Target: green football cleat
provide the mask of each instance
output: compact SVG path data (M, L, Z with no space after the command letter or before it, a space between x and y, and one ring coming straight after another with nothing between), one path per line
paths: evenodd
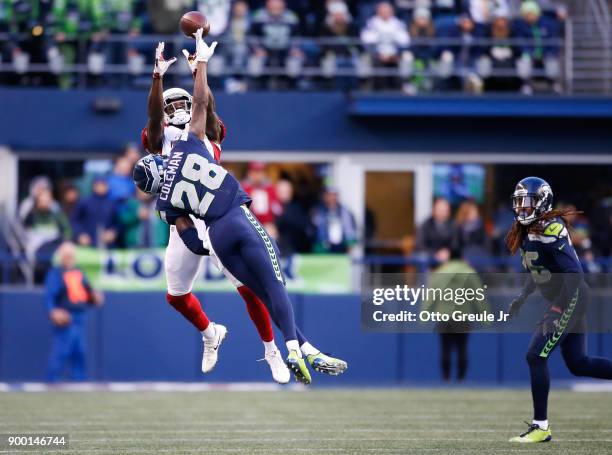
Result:
M508 442L523 443L531 443L548 442L552 440L550 425L546 431L542 429L536 424L530 424L527 422L525 422L529 427L527 431L523 433L516 437L511 438Z
M312 354L307 356L307 360L315 371L326 374L336 376L343 373L348 367L347 363L340 359L334 358L320 352L313 355Z
M294 374L296 381L300 382L308 386L311 382L311 376L309 371L303 358L299 356L297 352L292 350L289 354L285 362L287 366Z

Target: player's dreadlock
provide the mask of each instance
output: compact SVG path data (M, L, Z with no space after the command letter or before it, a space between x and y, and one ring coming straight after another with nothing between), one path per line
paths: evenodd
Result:
M528 233L538 234L542 234L544 229L543 223L538 222L534 222L526 226L517 221L515 221L508 232L505 238L506 245L512 254L515 254L518 250ZM555 209L547 212L537 219L536 221L544 221L559 217L564 221L568 229L572 227L569 221L570 217L583 213L572 208L565 208L563 209Z

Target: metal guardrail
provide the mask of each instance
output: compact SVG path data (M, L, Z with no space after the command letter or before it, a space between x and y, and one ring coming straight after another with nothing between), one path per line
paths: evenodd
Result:
M410 65L410 61L401 59L397 68L377 67L369 58L368 46L364 45L359 38L313 38L295 37L290 42L290 47L302 49L305 59L289 57L285 66L277 65L268 66L262 61L257 63L249 50L262 44L259 38L249 37L242 43L238 44L221 38L216 57L209 66L209 72L212 77L234 76L241 77L277 76L332 78L337 77L371 78L392 77L408 78L412 76L439 77L463 77L480 71L471 63L467 66L455 61L442 74L436 57L430 60L431 64L424 67ZM120 75L134 77L142 76L149 72L154 48L158 41L166 41L168 54L179 56L181 48L193 48L193 41L180 35L144 35L137 37L111 35L102 42L95 44L99 51L89 52L87 39L80 39L67 42L75 46L78 59L75 63L62 62L57 60L53 63L27 63L21 67L16 61L0 63L0 73L26 74L34 72L61 75L69 74L80 76L76 85L86 85L87 75L102 76ZM444 48L465 47L469 49L489 47L500 42L489 38L479 38L468 44L460 38L413 38L410 45L403 51L433 50L434 54ZM565 39L544 39L541 45L557 48L562 55L570 47ZM509 77L518 76L515 68L491 68L485 76ZM179 63L170 68L169 74L179 77L190 75L187 64ZM506 40L503 44L515 47L533 44L533 40L514 38ZM141 56L131 59L127 57L127 49L139 49ZM546 76L546 70L533 68L529 76ZM241 49L244 54L239 64L235 63L237 49ZM333 51L338 58L331 61L321 57ZM566 79L573 75L567 68L559 78ZM0 34L0 42L9 40L9 36ZM87 61L94 53L98 58L96 62ZM110 58L111 53L122 55L116 60ZM572 81L566 81L568 86Z

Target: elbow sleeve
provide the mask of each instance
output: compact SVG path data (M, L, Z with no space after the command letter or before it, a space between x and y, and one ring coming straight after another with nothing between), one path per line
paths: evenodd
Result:
M179 234L183 242L188 249L195 254L203 256L207 256L211 253L206 249L204 248L202 240L198 236L197 229L192 227L180 233Z

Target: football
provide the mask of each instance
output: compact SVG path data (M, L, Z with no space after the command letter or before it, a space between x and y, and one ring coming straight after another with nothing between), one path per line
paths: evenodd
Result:
M203 37L208 35L210 29L210 25L207 19L201 12L197 11L191 11L186 13L181 17L180 22L180 28L183 33L188 37L193 38L193 35L199 28L203 28Z

